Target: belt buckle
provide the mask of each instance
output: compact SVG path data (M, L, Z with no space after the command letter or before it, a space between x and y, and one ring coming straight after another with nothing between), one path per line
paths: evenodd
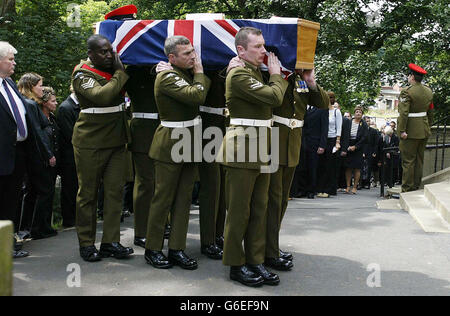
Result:
M228 108L224 108L223 111L222 115L226 117L228 117L230 115L229 110Z
M289 119L289 125L291 129L294 129L295 128L297 124L295 119Z

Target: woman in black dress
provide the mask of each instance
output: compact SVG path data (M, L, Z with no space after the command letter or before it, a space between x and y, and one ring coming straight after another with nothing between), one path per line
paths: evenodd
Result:
M363 108L360 106L356 106L354 112L354 116L352 120L350 138L346 163L346 185L347 183L346 193L356 194L358 185L360 178L360 171L362 167L363 161L363 146L366 141L367 136L368 132L368 127L366 123L362 118L363 114ZM353 183L353 187L351 190L351 186L352 172L354 179Z

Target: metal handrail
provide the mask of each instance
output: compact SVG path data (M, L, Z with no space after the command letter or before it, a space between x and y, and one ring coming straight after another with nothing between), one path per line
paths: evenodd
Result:
M447 128L447 124L450 119L450 115L448 115L442 118L441 118L433 123L432 127L436 127L436 135L434 165L434 171L435 173L439 171L438 168L438 149L442 147L441 163L440 170L444 169L446 141ZM443 143L439 144L440 128L442 122L443 131L442 136L442 142Z

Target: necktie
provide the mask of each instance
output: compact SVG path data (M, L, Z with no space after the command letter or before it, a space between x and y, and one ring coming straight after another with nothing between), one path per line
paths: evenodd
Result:
M20 137L25 137L26 132L25 129L18 107L13 96L10 91L8 86L6 80L3 80L3 85L6 92L8 96L14 116L15 117Z

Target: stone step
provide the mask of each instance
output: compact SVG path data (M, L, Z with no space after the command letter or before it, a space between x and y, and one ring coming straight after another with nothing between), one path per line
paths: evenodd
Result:
M430 201L433 206L433 208L437 210L445 221L450 224L450 182L441 182L439 183L429 184L424 186L424 194L426 198Z
M440 214L433 206L429 200L425 197L424 190L417 190L419 191L408 192L400 194L400 204L404 210L408 212L413 218L421 227L425 232L440 233L450 233L450 224L444 220Z

